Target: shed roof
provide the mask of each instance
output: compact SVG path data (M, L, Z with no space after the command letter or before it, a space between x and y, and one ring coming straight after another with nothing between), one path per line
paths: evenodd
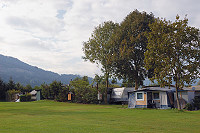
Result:
M29 93L32 95L36 95L38 93L36 92L38 91L34 90Z
M198 86L193 86L189 87L189 89L193 89L193 87L195 91L196 90L200 91L200 85L196 85Z

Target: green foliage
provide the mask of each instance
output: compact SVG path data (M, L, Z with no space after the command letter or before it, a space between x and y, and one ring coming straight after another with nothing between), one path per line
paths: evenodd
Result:
M20 90L18 91L23 92L24 88L24 86L19 83L16 83L16 90Z
M40 90L42 89L38 86L36 86L32 89L35 90Z
M200 72L200 64L199 66L200 58L200 46L199 33L199 29L192 27L188 26L188 19L179 20L179 16L177 16L175 22L168 21L160 19L156 19L154 23L150 25L151 32L147 34L148 42L148 49L145 53L145 69L154 69L154 74L151 80L153 81L156 79L161 86L170 85L175 80L177 102L178 108L180 110L179 100L177 91L183 87L185 83L189 84L193 83L195 79L197 79Z
M21 102L25 102L26 100L26 95L22 95L21 94L20 99Z
M16 94L20 92L19 90L11 89L13 90L8 90L7 92L8 96L8 100L11 101L15 101L16 99L15 93Z
M48 85L44 83L40 85L42 86L40 88L42 89L41 94L42 92L42 97L45 99L49 99L50 97L50 90Z
M58 101L63 102L67 101L67 97L69 90L69 89L63 86L61 82L54 81L49 85L48 85L44 83L42 84L40 88L43 90L41 92L44 99L49 99Z
M148 49L146 48L147 44L147 39L145 35L146 32L150 32L150 29L148 25L153 22L154 22L154 18L153 14L147 14L146 12L142 12L142 13L136 10L127 15L127 16L120 25L116 32L112 35L112 44L115 52L114 53L112 57L114 62L113 65L113 70L116 76L121 79L124 79L130 82L135 82L135 89L136 89L140 86L138 85L143 85L143 81L147 75L147 71L144 68L144 52Z
M70 82L70 91L74 94L75 98L75 100L74 98L75 102L82 103L96 103L98 102L97 97L97 89L90 86L89 82L84 78L81 79L81 78L77 79L76 79Z
M63 89L62 88L62 83L61 82L53 81L49 86L50 98L53 99L57 99L58 93L59 95L59 90Z
M6 92L5 94L6 90L6 86L4 82L2 82L4 81L0 79L0 100L5 100L6 96Z
M24 93L28 93L32 91L33 89L29 83L27 86L26 84L25 88L24 86L22 92Z
M57 96L56 95L56 100L60 102L66 102L68 97L69 89L65 87L61 87L63 88L60 88Z
M28 93L24 95L20 95L20 102L24 102L31 101L31 94Z
M152 80L157 79L158 83L162 85L171 84L173 79L179 88L183 87L185 83L189 84L193 82L198 76L200 65L199 67L200 55L199 30L193 27L188 26L188 19L180 20L178 15L174 23L169 21L157 19L154 23L150 25L151 31L147 36L148 38L148 47L147 45L148 50L146 51L145 56L146 69L154 68L154 76Z
M15 91L16 87L16 86L13 80L12 79L11 77L9 81L6 85L6 90L13 90L14 89Z
M113 23L112 21L107 21L109 22L105 22L97 27L96 27L91 36L91 38L89 38L89 41L83 43L83 50L85 55L83 58L83 59L88 60L93 63L101 64L102 66L103 72L109 71L109 67L111 63L111 56L113 52L112 46L110 44L110 39L115 30L118 25L118 24Z
M123 79L121 87L132 87L136 85L132 82L124 79Z
M107 21L109 22L105 22L97 27L96 27L91 36L91 38L89 38L89 41L83 43L83 51L85 55L83 58L84 59L87 61L88 60L93 63L100 64L101 64L102 68L101 69L104 74L106 81L106 87L108 88L108 81L110 74L112 71L112 61L114 50L113 46L111 44L111 38L112 34L117 30L115 29L119 26L111 21ZM105 97L105 101L107 104L107 88L104 93L106 95Z

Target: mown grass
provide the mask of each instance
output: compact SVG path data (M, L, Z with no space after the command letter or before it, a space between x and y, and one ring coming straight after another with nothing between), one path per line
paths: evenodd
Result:
M82 104L66 103L62 103L51 101L39 101L37 102L11 103L12 102L0 102L0 133L4 132L15 133L29 133L33 132L37 133L41 132L48 133L58 133L62 132L73 133L82 132L80 133L99 132L115 132L119 133L140 132L181 132L200 133L200 111L188 111L166 110L144 109L130 109L124 108L120 105L92 105Z

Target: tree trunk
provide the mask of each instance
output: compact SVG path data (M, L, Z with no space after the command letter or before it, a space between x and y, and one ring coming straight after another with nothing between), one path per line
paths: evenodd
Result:
M179 88L177 84L177 80L176 83L176 93L177 105L178 110L182 109L180 108L180 104L178 94L178 90Z
M104 94L105 92L105 94L104 98L105 104L107 104L107 92L109 83L108 78L108 74L106 74L106 88Z
M135 90L138 90L138 83L136 79L135 82Z

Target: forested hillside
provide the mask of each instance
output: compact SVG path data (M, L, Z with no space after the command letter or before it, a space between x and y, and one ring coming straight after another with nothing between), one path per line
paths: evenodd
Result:
M21 61L16 58L11 57L2 55L0 53L0 77L4 82L8 82L11 77L12 77L13 81L17 83L18 82L24 85L30 84L32 86L38 85L39 86L44 82L48 84L55 80L60 81L65 84L69 84L70 80L72 79L72 80L77 77L81 77L78 75L68 74L64 74L60 75L56 73L50 71L46 71L35 66L32 66ZM93 78L89 78L89 81L93 80L91 79Z

